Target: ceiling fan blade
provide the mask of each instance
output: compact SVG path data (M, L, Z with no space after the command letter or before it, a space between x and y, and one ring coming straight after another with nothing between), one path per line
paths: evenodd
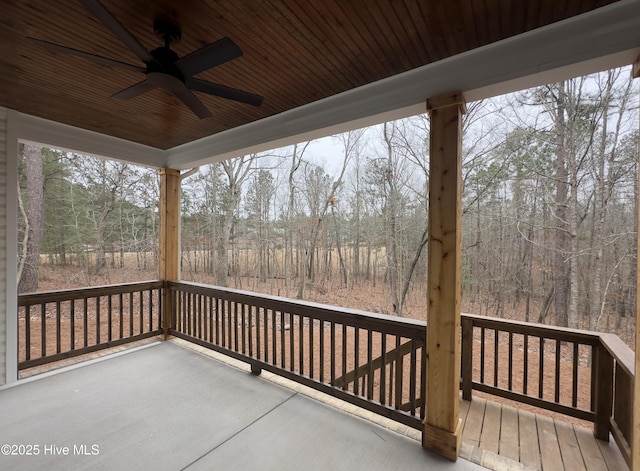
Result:
M228 36L221 39L179 59L175 64L185 76L191 76L199 73L239 57L243 54L240 49Z
M228 87L227 86L198 79L192 78L185 79L185 84L188 89L244 103L256 106L260 106L264 97L244 91Z
M98 0L80 0L86 9L108 29L110 30L112 34L128 47L133 53L145 63L156 63L156 61L147 50Z
M144 80L125 89L111 96L114 98L123 99L130 99L135 97L155 88L157 87L147 80Z
M145 68L122 62L89 53L83 51L60 45L46 41L33 38L28 38L39 45L61 53L66 53L74 55L97 62L103 63L104 64L128 69L134 71L143 73L145 72Z
M201 119L213 116L211 113L199 99L190 91L186 88L174 91L172 92L195 114Z

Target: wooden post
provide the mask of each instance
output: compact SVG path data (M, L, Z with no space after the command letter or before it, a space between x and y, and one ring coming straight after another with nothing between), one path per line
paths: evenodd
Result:
M595 415L594 422L594 436L598 439L605 441L609 441L610 423L613 401L613 374L614 362L613 358L607 349L600 342L593 350L594 356L592 368L595 372L595 383L591 382L594 394L593 402Z
M163 327L165 340L168 336L168 331L171 326L173 309L170 296L166 286L167 281L179 279L179 208L180 182L180 172L177 170L164 168L159 170L160 182L160 194L159 217L160 221L159 248L159 278L165 282L162 299L163 313Z
M427 100L427 109L431 117L430 134L430 169L428 226L429 230L428 249L428 278L427 282L428 300L427 327L427 375L426 416L423 429L423 447L455 461L459 455L463 423L459 417L461 348L460 344L461 262L461 147L462 116L466 111L463 94L452 94Z
M461 320L462 330L462 345L461 380L462 398L468 401L472 401L472 386L473 364L473 320L469 318L465 318Z
M635 323L636 327L635 336L635 370L633 384L633 390L632 421L630 447L631 445L631 469L640 469L640 320L640 299L639 295L640 291L640 235L637 238L637 262L638 264L636 284L636 319ZM633 65L633 78L640 78L640 57L638 57ZM637 203L639 215L638 220L640 222L640 200ZM637 159L640 163L640 154ZM638 177L640 179L640 171Z

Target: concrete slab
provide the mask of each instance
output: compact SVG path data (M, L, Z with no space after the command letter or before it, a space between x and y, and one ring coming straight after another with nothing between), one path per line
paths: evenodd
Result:
M0 391L0 469L22 470L147 469L161 470L232 469L426 469L476 470L481 468L461 459L454 464L422 450L418 442L279 386L169 342L162 343L133 352L65 371Z
M0 456L0 469L24 470L139 469L180 469L242 429L293 395L291 391L278 387L265 387L264 381L228 367L194 352L164 342L155 346L5 390L0 391L0 445L38 445L38 455L14 456ZM74 453L74 447L93 450L96 445L98 454L85 456ZM69 448L69 456L54 455L64 452L63 446Z
M186 469L193 471L218 469L231 470L331 470L438 470L467 471L483 469L479 466L460 459L455 463L424 450L417 441L381 427L373 423L338 410L303 395L296 395L279 406L234 437L219 446Z

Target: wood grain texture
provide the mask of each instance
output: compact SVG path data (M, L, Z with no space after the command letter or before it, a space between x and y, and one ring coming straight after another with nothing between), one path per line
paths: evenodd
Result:
M458 420L457 425L453 431L449 432L425 423L423 433L423 447L453 461L456 461L460 452L462 440L462 429L463 427L462 420Z
M484 423L482 429L479 447L497 454L499 451L499 446L501 426L501 417L502 409L500 405L489 400L486 405Z
M608 469L611 470L625 470L628 466L616 445L614 440L610 439L608 442L596 440L598 448ZM590 470L590 463L587 461L587 469Z
M162 281L177 281L179 277L179 216L180 172L175 169L159 169L160 183L160 193L159 212L160 216L159 231L159 255L158 266L159 276ZM168 336L168 330L171 326L171 317L173 309L169 290L165 289L163 293L163 316L165 337Z
M585 463L573 428L570 424L560 421L555 421L556 432L564 466L564 467L577 471L586 470Z
M374 2L327 0L268 0L257 2L226 0L208 2L157 0L103 0L104 6L149 50L159 47L161 42L154 34L152 24L155 16L164 13L176 18L182 29L182 40L171 48L182 57L225 36L234 40L244 53L242 57L199 74L198 78L249 91L266 97L259 108L199 93L196 94L213 113L213 117L201 121L168 92L156 90L130 100L112 99L113 94L143 79L142 74L47 49L34 43L29 36L135 65L144 65L77 1L36 0L25 2L13 1L3 2L0 35L0 105L33 115L164 149L245 124L461 53L610 4L617 0L546 0L535 2L512 0L454 0L431 2L416 0L385 0Z
M426 424L451 432L456 429L459 416L460 354L461 243L461 127L464 102L462 95L456 95L458 106L451 106L452 97L439 97L426 103L431 115L430 140L430 157L428 269L427 356L427 405ZM435 106L440 103L447 103L442 109Z
M566 422L561 418L553 419L524 410L511 407L477 397L472 401L460 400L461 417L464 422L463 431L463 457L491 469L522 469L580 471L625 471L629 469L620 450L613 439L607 441L597 440L590 429ZM496 430L500 431L498 447L499 451L495 452L495 438L490 438Z
M598 445L599 440L595 439L592 433L585 429L576 427L575 430L576 438L580 447L581 452L583 456L586 467L588 471L604 471L610 469L625 469L623 468L614 468L616 467L609 468L600 452Z
M541 465L540 451L538 439L538 430L535 415L530 412L522 410L519 410L520 442L520 460L523 465L536 469L540 469Z
M425 428L423 434L423 446L452 459L459 453L462 429L459 418L459 397L461 350L460 340L461 264L461 143L462 115L464 111L464 99L460 93L453 96L438 97L426 102L431 117L430 138L429 226L428 254L428 276L427 289L428 301L427 324L427 376L426 380L427 394Z
M549 471L564 471L563 463L554 422L553 419L539 415L535 417L538 430L538 437L540 448L540 452L542 463L542 469Z
M507 406L502 406L501 424L500 433L500 447L499 454L503 455L512 460L519 461L520 457L519 447L520 443L520 439L518 413L517 409Z
M468 413L466 414L465 427L463 433L463 440L475 447L479 446L483 426L486 403L487 401L483 399L476 398L468 404Z

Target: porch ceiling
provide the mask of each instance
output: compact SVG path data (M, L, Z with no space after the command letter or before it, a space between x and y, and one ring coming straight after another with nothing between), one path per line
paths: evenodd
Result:
M196 93L214 116L201 120L165 91L155 90L130 100L114 99L111 95L143 79L137 72L103 65L76 56L54 52L30 41L29 36L140 66L139 60L77 1L34 0L30 2L3 0L0 24L0 105L29 115L123 139L162 151L156 164L186 167L210 155L237 151L249 132L265 135L253 141L273 140L418 104L435 93L472 90L554 68L640 47L640 37L634 33L640 25L639 2L632 0L545 0L530 3L517 0L378 1L301 0L237 1L102 0L105 7L149 50L161 45L152 28L153 19L158 13L172 14L182 26L182 41L171 48L181 57L227 35L245 52L242 57L202 73L198 77L265 96L261 108ZM347 100L359 92L380 106ZM510 39L520 38L506 57L507 49L488 45L508 45ZM206 151L192 149L210 135L217 139L205 141ZM327 113L322 104L342 111ZM478 74L473 67L484 67L485 74ZM369 88L386 82L388 87Z

